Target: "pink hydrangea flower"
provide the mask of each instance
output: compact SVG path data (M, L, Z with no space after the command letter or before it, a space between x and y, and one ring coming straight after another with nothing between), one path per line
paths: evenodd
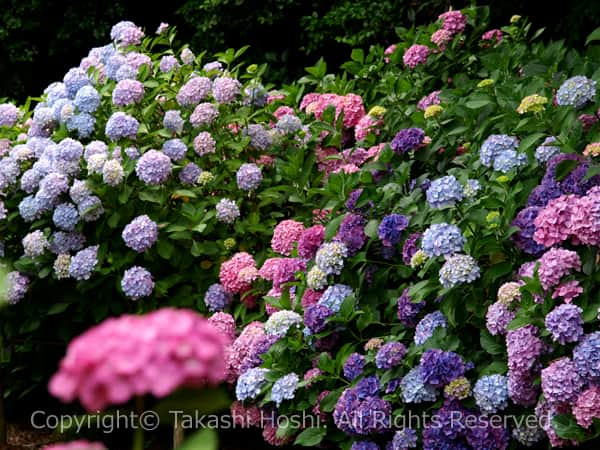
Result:
M448 11L438 16L438 20L439 19L443 21L442 29L446 30L454 34L462 32L465 28L467 21L467 17L459 11Z
M58 371L51 379L49 385L49 392L66 403L78 399L88 411L100 411L111 405L125 403L133 397L148 394L162 398L182 386L195 387L218 384L226 377L224 353L229 339L201 316L190 310L180 310L172 308L164 308L145 315L129 315L108 319L71 341Z
M427 46L416 44L414 44L406 50L403 56L403 61L405 65L412 69L414 69L418 65L426 63L430 52L430 50Z
M533 236L535 241L547 247L551 247L569 238L571 234L571 216L574 210L575 203L578 197L574 195L563 195L549 201L545 208L540 211L534 221L536 229Z
M299 256L306 259L310 259L314 257L318 249L324 240L325 234L325 227L322 225L315 225L304 230L300 237L298 244L298 252Z
M538 273L543 289L547 290L559 284L562 277L569 274L573 270L580 271L582 262L578 254L573 251L560 248L551 248L538 259L540 264Z
M242 372L252 366L252 362L257 356L258 349L263 346L268 338L264 331L262 322L252 322L246 326L236 340L227 349L226 353L227 375L227 382L234 383Z
M396 43L386 48L384 52L384 55L390 55L394 53L397 47ZM390 62L390 58L386 56L384 59L385 63L389 63Z
M442 28L433 33L431 37L431 42L437 45L442 51L445 50L446 46L452 39L454 35L449 31Z
M41 450L107 450L105 446L101 443L97 442L92 442L85 440L78 440L65 443L57 443L44 446Z
M285 115L295 115L295 113L294 109L288 106L280 106L274 111L273 116L279 119Z
M243 252L238 252L230 260L226 261L221 265L219 277L221 283L226 291L236 294L237 293L241 293L251 288L249 281L241 279L239 272L248 267L256 267L256 264L253 258L249 253Z
M552 295L553 299L559 298L563 298L565 303L572 303L573 299L577 297L583 293L583 289L580 284L578 280L573 280L560 284L554 291Z
M383 120L369 115L365 115L360 119L356 125L354 130L355 136L356 141L359 142L363 140L371 133L375 134L377 137L381 131L380 129L383 125Z
M589 428L592 424L594 418L600 418L600 387L596 386L591 386L579 395L573 407L572 411L579 425L585 428Z
M323 294L322 292L315 291L311 289L306 289L302 297L301 302L302 308L305 309L309 306L313 304L316 304Z
M222 312L217 312L207 320L218 330L226 336L232 341L235 339L236 329L235 325L235 321L232 315L228 313Z
M330 93L324 94L310 93L305 95L300 105L300 109L305 111L309 114L314 114L318 119L322 118L323 113L330 105L334 107L336 111L336 119L343 110L344 114L344 128L351 128L355 126L361 118L366 114L361 96L351 93L344 96Z
M249 405L245 406L241 401L236 401L231 404L230 411L233 421L233 423L243 428L255 427L260 425L262 416L261 411L257 406L253 405Z
M290 256L295 244L299 241L305 226L301 223L294 220L284 220L275 227L271 242L271 246L274 251L283 255Z
M503 33L501 30L497 29L493 29L487 31L483 34L481 39L485 41L492 41L493 44L497 44L503 41Z

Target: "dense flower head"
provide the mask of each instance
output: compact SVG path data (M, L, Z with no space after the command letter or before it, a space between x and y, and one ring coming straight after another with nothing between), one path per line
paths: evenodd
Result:
M409 371L402 379L400 385L402 398L405 403L418 403L435 401L437 397L437 389L430 384L425 382L420 367L416 366L409 370Z
M236 177L237 183L239 188L245 191L252 191L258 188L262 180L262 175L261 170L256 164L252 163L243 163L240 167L236 173Z
M114 141L125 138L135 139L139 128L139 122L133 117L123 112L119 111L112 114L109 118L106 124L105 131L106 136L111 140Z
M163 120L163 124L164 128L171 132L176 133L182 133L185 121L181 116L181 111L177 110L170 110L166 111Z
M217 312L207 319L213 326L227 337L232 342L235 338L236 332L235 321L232 315L227 313L221 312Z
M442 28L434 32L431 37L431 42L437 45L442 51L446 48L446 44L447 44L453 39L453 34L449 31Z
M424 232L422 238L422 249L428 257L444 256L453 254L462 251L466 241L461 231L457 226L445 223L433 224Z
M291 400L294 398L297 387L299 380L298 375L294 373L290 373L278 379L273 385L271 392L271 398L276 404L278 407L285 400Z
M197 185L199 181L199 178L202 172L199 166L194 163L187 163L184 167L179 173L179 177L180 181L184 184L191 185Z
M448 175L434 180L429 187L426 192L427 201L430 207L437 209L449 206L453 206L464 198L464 189L453 175Z
M267 335L284 336L290 328L298 328L303 321L302 316L295 312L286 310L280 310L282 311L277 311L272 314L265 323L264 330Z
M430 52L430 50L427 46L416 44L414 44L406 50L403 56L403 61L406 66L413 69L418 65L426 63Z
M71 261L71 256L67 254L59 254L54 261L53 266L54 272L57 279L64 279L69 278L69 269Z
M356 254L365 244L367 240L367 237L364 231L366 220L363 216L353 213L349 213L344 216L341 222L337 233L334 240L344 243L346 247L349 256Z
M439 327L446 328L447 326L447 322L446 318L442 312L438 311L433 312L428 314L420 321L417 323L415 331L414 340L417 345L421 345L425 343L429 338L433 336L435 329Z
M536 148L535 153L535 157L536 161L540 164L545 164L552 158L557 155L561 153L561 148L556 145L551 145L557 143L556 138L552 136L550 136L545 139L541 145Z
M291 255L292 250L304 231L304 227L302 223L294 220L284 220L277 224L273 232L273 236L271 240L271 248L276 252L287 256Z
M423 235L420 233L412 233L406 240L403 245L402 256L403 263L410 266L411 260L414 255L419 249L417 242Z
M79 221L79 215L77 209L73 204L67 203L62 203L57 205L53 213L53 221L56 226L61 229L67 231L72 231L75 227Z
M125 271L121 283L121 288L126 296L133 300L137 300L151 295L154 288L154 282L151 273L145 268L138 266L134 266Z
M205 102L197 105L190 117L189 120L192 126L195 128L205 125L210 125L218 117L219 113L218 109L211 103Z
M488 307L486 315L486 326L491 335L502 335L506 334L508 324L516 317L516 312L512 311L507 305L507 304L501 301L497 301Z
M206 131L201 131L194 139L193 143L194 147L194 151L200 156L203 156L211 153L215 153L216 149L216 142L210 133Z
M538 259L540 264L538 272L539 278L543 288L547 290L559 284L562 277L568 274L573 270L581 271L581 260L578 254L573 251L560 248L551 248Z
M467 378L463 376L464 377L459 377L453 380L444 387L444 394L446 398L453 398L461 400L465 399L469 397L471 393L471 385Z
M36 230L29 233L22 239L22 243L24 251L24 255L28 257L33 258L43 255L48 246L48 242L46 237L41 230Z
M506 342L508 357L508 389L510 398L515 404L525 406L532 406L536 402L538 394L538 388L533 385L533 381L539 374L541 368L539 358L546 348L544 343L538 336L538 329L532 325L528 325L514 330L508 330L506 338Z
M477 194L481 189L481 185L478 180L474 179L468 179L467 182L464 187L463 190L464 197L470 200L473 200Z
M586 103L594 101L596 94L596 83L595 81L584 76L579 75L568 79L561 85L556 94L556 101L558 105L568 106L572 106L578 109L582 108Z
M405 288L397 301L397 306L398 310L397 315L399 321L406 327L414 327L418 324L418 319L417 317L422 308L426 305L424 301L417 302L413 302L409 295L409 288Z
M187 147L185 143L181 139L177 138L173 138L165 141L162 148L162 152L166 155L173 161L178 161L182 160L185 156L187 151Z
M325 235L325 227L322 225L314 225L314 226L304 229L298 241L298 255L303 258L308 259L313 258L323 242Z
M141 215L132 220L123 230L122 237L126 245L137 252L141 253L152 247L156 242L158 238L158 225L146 215Z
M380 450L380 448L375 442L367 441L354 441L351 446L350 450Z
M389 214L384 217L378 227L378 236L385 246L392 246L398 244L401 238L401 234L408 226L409 218L401 214Z
M205 294L204 299L205 304L211 312L220 311L224 310L228 306L232 300L232 294L226 291L222 285L218 283L215 283L210 286Z
M112 99L114 104L118 106L124 106L139 103L143 98L145 93L143 84L137 80L125 79L126 80L119 81L112 92Z
M416 150L424 143L425 138L425 134L423 130L419 128L407 128L399 131L394 137L390 145L392 149L397 153L405 153Z
M16 123L20 116L20 111L16 106L11 103L4 103L0 105L0 126L4 126L11 127Z
M50 249L53 253L58 254L68 253L72 251L77 251L83 248L83 246L86 240L82 234L75 232L67 232L59 231L52 234L50 242Z
M425 351L421 357L420 364L420 369L423 381L435 387L442 387L455 379L464 375L466 369L462 358L457 354L453 352L445 351L438 349L430 349Z
M333 311L329 307L316 303L318 304L311 304L306 307L304 311L304 323L306 327L310 332L315 334L320 332L324 330L326 326L326 322L327 318L333 315Z
M98 92L93 86L85 85L78 90L73 101L78 110L85 113L93 113L97 110L100 105L100 96Z
M541 209L536 206L531 206L520 210L511 225L519 229L511 238L518 248L531 255L538 256L544 251L545 246L537 242L534 238L534 234L536 230L535 220L539 214Z
M450 288L462 284L471 283L480 277L480 269L475 259L469 255L459 254L455 254L446 257L446 260L439 272L439 280L444 288Z
M98 442L92 442L85 440L77 440L64 443L57 443L46 445L41 450L108 450L102 443Z
M308 288L315 290L319 290L324 289L327 285L327 273L322 270L319 266L315 265L308 272L306 277L307 283Z
M6 281L6 299L8 303L12 305L16 304L25 297L29 287L30 282L29 278L25 275L17 271L12 271L7 274Z
M512 433L512 437L518 442L523 445L527 447L531 447L540 441L545 437L545 432L537 422L534 426L523 424L517 424L513 429Z
M219 276L221 283L226 291L234 294L246 291L251 285L247 282L240 279L239 274L242 269L249 267L256 267L255 261L251 255L245 252L236 253L231 259L222 263Z
M575 403L573 406L572 411L579 425L585 428L589 428L593 423L594 419L600 419L600 387L594 385L589 387L579 394Z
M525 97L522 99L520 104L517 108L517 111L519 114L543 112L545 110L545 106L548 102L548 98L541 96L538 94L534 94Z
M61 362L59 372L50 380L49 391L63 401L71 401L77 398L88 411L100 411L110 405L124 403L134 396L149 393L157 397L163 397L182 386L195 387L217 384L225 378L225 367L223 356L228 339L194 311L164 308L145 315L125 315L107 320L85 332L70 343L66 355Z
M396 431L391 442L390 442L386 448L386 450L407 450L410 448L417 448L417 433L414 429L410 428L403 428L402 430Z
M497 375L482 376L476 383L473 390L476 402L482 412L486 414L493 414L504 409L508 406L508 395L507 376Z
M250 137L250 146L255 149L260 151L264 151L268 149L272 144L273 140L271 135L262 125L258 124L251 124L243 130L243 135Z
M482 35L481 39L485 41L492 41L496 44L502 42L504 36L502 31L498 29L492 29L487 31Z
M222 198L216 205L216 217L218 221L228 224L234 223L236 219L240 216L240 210L235 201L226 198ZM202 174L209 173L205 171L200 175L199 182Z
M132 45L139 45L144 35L143 31L132 22L130 21L122 21L111 27L110 37L116 44L122 47L126 47Z
M95 196L90 196L83 199L78 205L78 211L81 218L86 222L93 222L99 219L104 213L104 209L101 201L99 197Z
M397 342L390 342L381 346L378 351L376 355L375 361L377 369L390 369L400 364L402 360L406 354L407 350L403 343Z
M455 11L448 11L438 16L438 20L442 20L442 29L446 30L454 34L459 33L463 31L466 25L467 21L467 17L459 11L453 10Z
M520 154L513 150L506 150L506 151L499 152L494 160L493 165L494 170L506 173L514 169L518 168L527 164L528 160L526 154Z
M356 125L354 130L355 134L355 138L357 142L363 141L368 135L372 133L377 136L380 134L380 128L383 124L382 120L376 117L369 115L364 115L359 121Z
M561 304L556 307L546 316L545 323L547 330L550 331L553 340L563 345L570 343L576 342L584 335L583 326L582 309L576 305L570 304Z
M502 153L511 150L515 151L518 145L518 140L516 137L504 135L489 135L480 147L480 159L482 164L487 167L492 167L497 157Z
M164 55L161 59L159 65L159 70L164 73L167 73L171 71L180 67L180 65L177 59L177 58L172 55Z
M179 90L176 96L176 100L179 105L188 107L197 105L198 103L209 95L213 86L211 80L206 77L198 77L196 76L187 81Z
M363 373L366 362L365 357L358 353L353 353L348 356L343 366L343 371L344 377L350 381L352 381L357 378Z
M593 157L600 156L600 142L594 142L587 145L582 153L586 156Z
M430 106L437 105L441 103L439 96L441 92L440 90L436 90L427 95L420 99L417 105L417 109L424 111Z
M221 104L228 104L233 102L240 94L241 87L241 83L237 80L233 78L227 77L217 77L213 82L212 88L213 96L216 101Z
M584 385L584 381L576 370L575 365L569 358L564 357L554 361L541 371L541 387L545 398L550 404L556 408L563 406L568 406L576 400Z
M104 183L109 186L117 186L123 181L124 177L124 170L120 162L116 159L112 159L105 162L102 168L102 178Z
M600 332L594 332L583 337L573 351L573 359L577 371L584 380L597 384L600 382Z
M341 284L337 284L328 287L320 298L317 304L325 306L332 310L334 313L338 313L344 300L349 296L353 294L353 289L349 286Z
M264 368L251 368L240 375L237 380L236 389L236 396L237 400L242 401L249 399L253 399L257 397L265 386L267 382L266 379L266 375L269 371Z
M368 377L363 379L355 386L344 390L337 402L333 414L334 422L338 428L348 434L355 435L368 435L378 433L382 433L388 430L390 425L391 405L377 396L379 382L376 377Z

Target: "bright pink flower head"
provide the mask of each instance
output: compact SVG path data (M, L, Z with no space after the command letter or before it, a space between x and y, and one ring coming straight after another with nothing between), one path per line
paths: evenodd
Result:
M88 411L100 411L111 405L124 403L135 396L151 394L157 397L164 397L180 387L197 387L217 384L225 380L226 374L224 354L229 339L201 316L190 310L164 308L145 315L129 315L108 319L71 341L58 371L51 379L49 385L49 392L66 403L78 399Z
M255 261L251 255L245 252L238 252L231 259L222 263L219 276L221 283L226 291L234 294L243 292L250 289L251 285L248 281L239 276L242 269L249 267L256 267Z
M241 373L248 369L256 366L260 364L260 360L256 361L257 355L260 349L264 350L264 346L268 339L269 339L265 333L261 322L252 322L245 327L237 338L227 350L227 381L231 383L235 382Z
M555 289L552 295L553 299L559 298L563 299L565 303L572 303L573 299L577 297L583 293L583 289L580 284L578 280L572 280L561 284Z
M338 150L334 147L328 147L324 148L320 146L317 146L315 151L316 159L317 157L318 169L322 172L324 172L326 176L339 168L344 162ZM338 156L334 158L334 156Z
M302 297L301 302L302 308L305 309L309 306L313 304L316 304L323 294L322 292L315 291L311 289L306 289Z
M292 220L284 220L275 227L271 242L271 246L274 251L283 255L290 256L295 244L298 242L304 230L304 227L302 223Z
M298 244L298 252L299 256L306 259L310 259L314 257L318 249L324 240L325 234L325 227L322 225L314 225L304 230L300 237Z
M441 50L445 50L446 46L452 39L454 35L449 31L442 28L433 33L431 37L431 42L437 45Z
M444 20L443 21L442 29L446 30L454 34L462 32L465 28L467 21L467 17L459 11L448 11L438 16L438 19Z
M578 424L585 428L589 428L592 424L594 418L600 418L600 387L596 386L591 386L579 395L572 410Z
M560 248L551 248L539 258L540 267L538 273L543 289L547 290L559 284L562 277L569 274L572 270L581 271L581 260L578 254L573 251Z
M403 56L403 60L404 64L410 68L414 68L420 64L425 64L429 55L430 51L428 47L423 45L415 44L406 50Z
M235 339L236 329L235 325L235 321L232 315L228 313L221 312L217 312L208 319L211 324L222 333L226 336L232 341Z
M278 119L285 115L295 115L295 113L294 109L288 106L280 106L274 111L273 115Z
M335 173L341 173L350 174L355 173L360 171L360 168L354 164L343 164L337 169L332 172Z
M386 143L382 143L368 149L367 154L369 159L374 159L372 160L377 161L381 152L385 147Z
M341 98L340 106L344 113L344 128L350 128L356 126L359 121L366 113L363 103L362 96L355 94L351 93L346 95ZM339 114L338 108L336 106L336 119Z
M600 246L600 195L589 190L587 195L576 200L571 211L570 222L571 234L575 244L580 242L586 245Z
M322 94L316 93L309 93L304 96L301 102L300 106L300 110L304 110L310 105L317 102Z
M273 103L276 101L283 100L285 99L285 95L277 91L272 91L268 93L267 102L269 104Z
M536 228L533 237L535 241L547 247L551 247L569 238L571 234L571 217L574 211L574 207L578 197L574 195L563 195L549 201L545 208L540 211L534 220L534 224Z
M359 142L363 140L367 137L370 132L376 135L376 136L380 134L380 129L383 125L383 121L379 118L373 117L369 115L365 115L360 119L356 125L354 132L356 141Z
M78 440L65 443L57 443L44 446L41 450L107 450L105 446L101 443L97 442L91 442L84 440Z
M491 29L493 30L489 30L483 34L481 39L485 41L490 41L494 44L500 43L503 39L503 33L501 30L497 29Z
M279 266L281 261L286 258L277 257L275 258L268 258L263 264L259 271L259 276L272 282L274 278Z
M397 47L396 43L386 48L384 52L384 55L390 55L394 53ZM385 63L389 63L390 62L390 58L386 57L384 59Z

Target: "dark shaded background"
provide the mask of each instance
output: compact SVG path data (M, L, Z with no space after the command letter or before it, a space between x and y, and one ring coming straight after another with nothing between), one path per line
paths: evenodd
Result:
M350 48L359 46L365 48L374 43L389 44L396 41L394 27L432 21L452 4L445 0L334 0L325 2L318 0L174 0L160 3L160 8L140 0L0 0L0 96L22 101L29 95L36 96L52 81L59 80L70 67L76 66L92 47L107 44L111 25L122 19L132 20L152 34L161 20L177 26L180 43L191 43L193 51L207 50L209 55L229 47L239 48L244 45L252 45L246 57L256 63L267 62L271 65L270 79L277 82L290 81L302 73L302 68L313 64L321 55L333 67L349 58ZM536 0L504 0L491 3L492 28L507 24L511 15L518 14L532 18L534 29L546 26L545 40L565 38L572 47L581 48L587 35L600 24L600 1L594 0L556 3ZM455 9L467 6L470 1L451 2Z

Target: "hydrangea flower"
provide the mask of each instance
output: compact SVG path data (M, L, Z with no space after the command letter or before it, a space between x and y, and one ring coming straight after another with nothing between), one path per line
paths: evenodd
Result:
M453 175L448 175L433 181L426 192L427 202L433 208L437 209L449 206L453 206L464 198L464 189Z
M348 356L343 366L343 371L344 377L350 381L352 381L360 376L363 372L366 364L365 357L358 353L353 353Z
M491 135L482 143L480 150L480 159L482 164L487 167L492 167L499 154L511 150L516 151L518 144L518 139L515 137L504 135Z
M423 250L428 257L445 256L460 252L463 250L466 241L461 231L457 226L445 223L433 224L424 232L421 245Z
M528 161L526 154L519 154L514 150L506 150L506 151L499 152L494 160L493 165L494 170L506 173L513 169L526 165Z
M302 316L295 312L286 310L278 311L272 314L265 323L264 328L265 333L268 335L282 336L286 334L290 328L294 327L298 328L303 321Z
M0 126L4 126L11 127L15 125L20 116L20 112L18 108L14 105L10 103L0 104Z
M307 329L312 333L319 333L324 330L326 326L326 322L327 318L334 314L332 310L326 306L318 304L311 304L306 306L304 312L304 323Z
M384 217L378 227L378 236L385 246L389 246L396 245L400 240L402 231L408 227L409 220L406 216L399 214L391 214Z
M117 83L112 93L112 101L117 106L123 106L130 105L141 102L144 96L144 86L140 81L129 79L125 79Z
M53 222L57 227L66 231L72 231L75 227L79 221L79 215L77 209L73 204L67 203L63 203L56 206L53 215Z
M444 388L444 393L447 398L453 398L461 400L465 399L469 397L471 393L471 385L469 381L463 376L453 380L448 384Z
M144 268L139 266L134 266L125 271L121 283L121 287L125 295L133 300L137 300L143 297L146 297L151 295L154 288L154 284L151 273Z
M541 371L541 384L543 393L545 398L550 404L556 408L563 406L569 406L575 401L582 390L584 385L584 381L577 372L575 364L567 356L554 361Z
M327 288L317 303L327 307L335 313L339 312L339 311L344 300L349 296L353 294L353 289L349 286L341 284L336 284Z
M436 328L440 327L447 328L447 321L445 316L440 311L436 311L426 315L416 326L414 338L415 344L419 345L423 345L433 334Z
M191 185L197 185L202 171L195 163L187 163L184 167L179 173L179 177L180 181L184 184Z
M133 117L123 112L119 111L112 114L109 118L106 124L105 131L106 136L111 140L114 141L125 138L135 139L139 128L139 122Z
M122 237L126 245L137 252L141 253L152 247L156 242L158 238L158 225L146 215L141 215L132 220L123 230Z
M417 434L415 430L411 428L403 428L402 430L396 431L392 440L388 447L386 447L386 450L407 450L410 448L417 448Z
M258 124L251 124L243 130L243 135L250 137L250 146L259 151L264 151L268 149L272 144L272 137L262 125Z
M24 298L28 290L30 282L29 278L25 275L16 271L12 271L7 274L6 281L6 299L8 304L12 305L16 304Z
M260 368L252 368L241 374L237 380L236 389L236 396L237 400L242 401L249 399L253 399L257 397L265 386L267 382L266 379L266 375L269 371L268 369Z
M491 335L502 335L506 334L508 324L516 317L516 313L509 308L505 302L497 301L488 307L486 318L486 326Z
M352 213L348 213L343 219L336 234L335 239L337 241L343 242L345 245L349 256L356 254L365 244L367 240L367 235L363 232L366 225L366 221L364 217L360 215Z
M298 241L298 255L303 258L308 259L315 257L316 253L320 247L324 240L325 234L325 227L322 225L314 225L314 226L304 229Z
M202 100L206 98L211 92L213 85L210 79L206 77L198 77L196 76L187 81L179 90L176 96L177 103L181 106L188 107L197 105Z
M212 86L214 99L220 104L228 104L234 102L240 94L241 84L237 79L226 77L217 77L214 81ZM210 70L205 68L205 70L210 71Z
M596 384L600 381L600 332L594 332L584 336L573 350L573 361L577 371L583 379Z
M376 355L375 361L377 369L390 369L400 364L407 352L406 348L402 343L398 342L390 342L381 346L378 351Z
M93 113L97 110L100 105L100 96L97 90L93 86L86 85L79 89L76 94L73 102L79 111L86 113Z
M556 101L558 105L568 106L572 106L578 109L582 108L586 103L594 101L596 94L596 81L580 75L568 79L561 85L556 94Z
M181 111L177 110L170 110L166 111L163 119L163 124L164 128L173 133L182 133L185 121L181 116Z
M202 131L195 137L193 142L194 150L199 156L203 156L208 154L215 153L216 149L216 142L210 133L206 131Z
M211 103L205 102L197 105L190 117L189 120L194 129L204 125L210 125L217 118L219 114L218 109Z
M482 376L476 383L473 390L476 402L483 413L488 414L493 414L504 409L508 406L508 397L507 376L497 375Z
M71 256L67 254L59 254L56 258L53 264L53 267L56 278L60 280L61 279L69 278L69 269L71 262Z
M425 351L421 357L420 364L420 369L423 381L435 387L443 387L451 381L464 375L466 368L462 358L456 353L449 351L445 351L438 349L430 349Z
M440 270L439 277L440 282L444 288L450 288L462 284L471 283L480 277L480 269L475 259L469 255L457 254L447 257L446 261Z
M22 243L24 251L24 255L31 258L35 258L41 256L45 251L48 247L48 243L47 239L41 230L36 230L29 233L22 239Z
M397 301L397 306L398 310L397 315L398 319L404 326L409 327L415 327L418 322L417 318L418 314L425 305L425 302L413 302L409 295L409 287L403 290L401 295Z
M83 280L88 280L98 264L98 252L99 246L91 246L79 251L72 257L69 269L69 275L76 280L80 281Z
M403 61L405 65L412 69L414 69L418 65L426 63L430 52L429 48L427 46L416 44L414 44L406 50L403 56Z
M520 114L531 113L537 113L545 111L545 106L548 102L548 98L541 96L538 94L534 94L525 97L522 99L520 104L517 108L517 112Z
M66 443L60 443L50 444L43 447L42 446L42 450L107 450L103 444L99 442L92 442L85 440L76 440Z
M307 286L311 289L316 290L320 290L324 288L327 284L327 273L322 270L322 269L315 265L308 271L307 276Z
M240 167L236 173L236 177L237 183L239 188L245 191L252 191L258 188L262 180L262 174L260 168L256 164L252 163L243 163Z
M583 326L583 320L582 316L583 310L578 306L571 304L563 304L556 307L546 316L545 323L546 327L552 335L552 339L563 345L570 343L576 342L584 335Z
M433 386L425 382L422 375L420 367L416 366L411 369L402 379L400 384L402 399L405 403L413 403L432 402L436 400L437 396L437 389Z
M276 404L278 407L285 400L290 400L294 398L298 383L299 379L298 375L294 373L290 373L278 379L274 384L271 390L271 398Z
M584 390L578 397L572 409L573 413L579 425L585 428L589 428L593 423L594 419L600 419L600 387L593 385Z
M180 67L180 65L177 59L172 55L164 55L161 59L159 65L159 70L164 73L167 73L174 69L176 69Z
M103 165L102 172L103 182L110 186L117 186L123 181L124 177L124 172L123 168L118 160L113 159L108 161Z
M204 297L204 302L205 304L211 312L220 311L224 310L228 306L232 300L232 295L224 289L222 285L218 283L213 283L208 289Z
M418 149L423 143L425 138L425 134L423 130L419 128L406 128L408 129L403 129L398 132L393 139L390 145L392 149L397 153L406 153Z

